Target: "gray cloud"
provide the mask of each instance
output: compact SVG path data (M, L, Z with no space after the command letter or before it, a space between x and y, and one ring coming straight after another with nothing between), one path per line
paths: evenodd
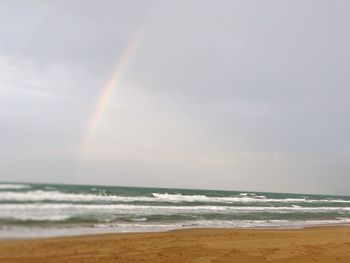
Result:
M347 181L350 134L348 120L350 108L347 100L349 96L349 42L348 25L350 21L347 1L215 1L43 1L1 1L0 6L0 132L1 180L100 183L123 185L217 188L276 191L341 193L350 194L344 187ZM132 38L141 27L146 28L135 54L131 57L120 84L114 93L107 111L102 117L90 148L88 158L82 163L79 159L79 149L98 97L118 61ZM81 171L75 174L78 163Z

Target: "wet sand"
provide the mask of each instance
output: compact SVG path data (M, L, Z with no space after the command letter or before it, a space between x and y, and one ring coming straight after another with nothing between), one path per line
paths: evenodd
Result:
M350 227L320 227L295 230L263 230L251 229L247 230L231 229L199 229L179 230L161 233L111 234L101 235L28 240L6 240L0 241L0 262L122 262L171 262L177 263L188 262L198 263L213 262L238 262L243 263L254 262L288 262L292 263L301 262L350 262Z

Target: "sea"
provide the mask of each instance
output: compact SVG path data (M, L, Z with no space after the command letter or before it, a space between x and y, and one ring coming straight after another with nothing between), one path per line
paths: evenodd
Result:
M0 183L0 239L11 239L49 237L105 233L169 231L174 229L197 228L300 228L312 226L350 224L350 197L344 196L257 192L179 189L80 185Z

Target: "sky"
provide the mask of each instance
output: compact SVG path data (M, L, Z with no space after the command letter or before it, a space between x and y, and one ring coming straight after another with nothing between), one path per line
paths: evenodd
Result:
M33 0L0 0L0 181L190 188L313 193L350 194L350 115L350 36L348 28L350 21L350 2L346 0L325 1L321 0L241 0L181 0L159 1L127 0L123 1ZM109 96L101 100L109 86Z

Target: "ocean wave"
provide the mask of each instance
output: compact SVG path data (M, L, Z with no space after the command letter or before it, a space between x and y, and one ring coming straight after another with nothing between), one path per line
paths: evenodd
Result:
M65 221L71 218L71 216L69 215L62 215L52 214L54 215L47 214L43 215L39 214L40 215L34 214L20 214L16 215L2 215L1 214L0 219L14 220L19 221L50 221L54 222Z
M102 211L109 211L113 213L123 213L128 212L137 214L139 213L146 214L163 213L165 214L170 212L175 213L201 213L205 212L216 213L251 212L271 212L275 213L282 212L311 212L315 213L330 212L350 212L350 207L309 207L289 206L273 207L265 206L267 207L251 206L242 207L222 206L212 206L208 205L198 206L162 206L140 205L110 204L99 205L97 204L0 204L0 212L1 210L0 219L6 212L14 215L23 211L35 212L36 211L50 212L56 210L77 212L78 213L84 211L94 211L98 213Z
M238 194L241 196L256 196L256 194L254 193L247 193L243 192ZM263 197L262 195L261 197Z
M18 192L0 192L0 201L55 201L78 202L93 202L98 201L127 203L128 202L157 202L180 203L194 203L198 202L205 203L221 203L225 204L246 203L350 203L350 200L336 199L323 199L293 198L278 199L276 198L268 198L265 196L251 196L241 195L229 197L220 197L201 195L185 195L179 194L157 193L153 193L152 196L121 196L115 195L93 194L81 194L65 193L57 191L52 191L34 190L36 191Z
M144 201L153 201L156 199L152 197L133 197L123 196L109 195L87 194L79 194L65 193L57 191L50 191L34 190L36 191L20 192L0 192L0 201L59 201L82 202L105 201L127 202Z
M300 228L310 226L332 225L339 224L346 224L350 223L350 218L338 218L331 220L279 220L281 219L275 220L202 220L192 223L191 227L200 227L221 228Z
M32 226L30 227L21 225L15 226L0 226L0 239L27 238L52 237L63 236L110 233L141 232L160 232L178 229L195 228L276 228L289 229L302 228L310 226L322 226L329 225L350 224L350 218L339 218L334 220L300 220L296 221L286 220L208 220L199 220L193 221L158 223L160 222L134 222L102 223L98 223L91 225L66 226L54 227L44 227Z
M276 199L268 198L265 196L248 196L244 195L228 197L216 197L201 195L191 195L171 194L167 194L153 193L153 196L160 200L170 202L205 202L228 203L277 203L275 202L282 203L350 203L350 200L334 199L324 199L316 200L318 199L296 198L292 198Z
M32 186L28 185L22 184L0 184L0 190L5 189L14 189L12 190L19 189L28 189Z
M244 196L222 197L218 197L202 195L193 195L171 194L166 193L162 194L158 193L153 193L153 196L159 200L176 203L181 202L201 202L208 203L206 202L224 203L228 203L249 202L256 202L260 201L262 202L266 202L266 200L277 200L275 199L267 199L266 196L258 196L250 197L243 195Z
M106 228L121 229L125 232L142 232L151 230L152 231L160 231L173 229L196 228L287 228L300 228L314 226L336 225L339 224L350 224L350 218L338 218L331 220L196 220L186 221L175 223L145 223L141 222L129 223L99 223L94 225L94 227L99 228Z

